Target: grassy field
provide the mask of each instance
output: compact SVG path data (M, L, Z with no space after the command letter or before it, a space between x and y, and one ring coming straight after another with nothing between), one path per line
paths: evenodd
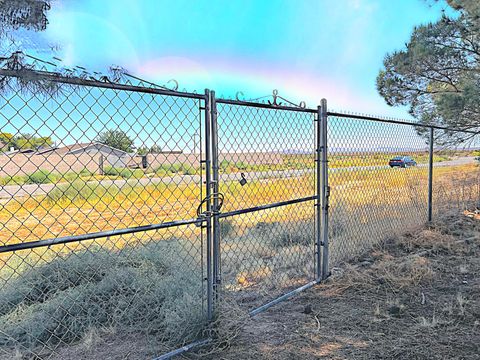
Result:
M4 226L0 236L0 243L6 244L127 227L174 220L195 218L202 191L198 185L159 184L144 186L103 187L81 181L77 181L54 189L45 197L14 199L4 202L0 211L0 220ZM352 237L358 227L369 226L377 227L384 221L386 229L395 228L394 222L417 221L426 217L427 173L426 168L411 168L405 171L398 169L388 169L336 172L330 175L331 197L331 229L338 237L342 232L345 237ZM225 195L224 212L241 208L313 195L314 191L313 174L307 174L297 178L253 180L243 187L237 182L223 183L220 190ZM459 203L475 196L478 167L472 164L454 167L440 167L435 169L434 200L436 207L449 202ZM276 222L284 222L291 218L297 221L313 219L312 202L275 210L270 213L239 216L231 220L237 235L260 222L269 222L268 216L274 216ZM201 234L199 228L179 229L174 236L195 239ZM138 240L138 236L123 236L115 239L116 246ZM110 239L98 239L96 244L111 243ZM461 191L455 191L454 183L463 184ZM79 245L72 243L65 251ZM377 232L381 238L384 232ZM4 253L0 258L6 258Z
M142 356L157 354L201 335L204 317L205 295L204 278L205 241L200 228L192 225L176 228L100 239L1 254L0 293L5 300L0 305L1 322L7 324L7 334L0 338L0 353L8 358L14 350L20 354L38 353L65 356L64 344L90 344L96 336L107 341L112 337L126 339L133 333L138 333ZM5 244L188 218L194 218L204 188L194 184L160 184L143 186L101 187L79 180L64 184L42 197L9 200L1 204L0 220L4 227L0 234L0 242ZM251 308L273 298L289 288L301 285L313 277L313 260L314 210L313 201L245 214L222 220L222 271L225 288L245 308ZM419 167L405 169L348 170L331 172L330 179L331 192L330 213L331 267L362 253L372 245L412 225L426 222L427 168ZM224 211L313 195L315 188L312 173L293 178L251 180L244 187L235 181L222 184L220 190L225 196ZM479 166L467 165L435 168L434 202L437 215L449 209L467 207L480 198ZM153 308L163 309L158 313L148 312ZM186 332L179 331L178 324L182 325ZM154 349L146 344L158 344Z

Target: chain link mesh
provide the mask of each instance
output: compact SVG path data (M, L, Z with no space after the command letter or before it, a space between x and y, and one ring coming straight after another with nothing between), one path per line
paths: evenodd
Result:
M480 211L480 135L473 136L470 134L463 135L464 142L460 143L447 141L448 139L443 131L435 130L434 134L436 141L434 148L434 159L436 160L433 170L433 189L432 194L433 212L434 216L443 215L453 211Z
M15 357L50 359L74 358L97 354L100 348L109 348L114 357L131 353L131 358L145 358L195 339L201 334L205 321L205 251L203 230L193 224L139 232L137 227L196 219L196 208L204 193L202 161L202 126L205 122L203 96L177 96L145 93L149 84L127 81L121 84L135 86L132 91L91 86L57 83L54 92L36 92L24 84L24 78L5 78L0 96L0 218L0 262L0 357L7 359ZM62 244L29 248L37 244L55 244L59 238L66 241ZM90 235L103 232L88 241Z
M354 258L376 243L413 226L424 224L428 219L429 138L429 128L398 123L392 123L337 115L328 117L328 157L330 193L329 235L330 251L329 263L334 266L341 261ZM479 149L478 140L474 137L462 146L442 144L441 130L435 130L437 135L434 141L433 166L433 207L437 214L447 207L458 209L478 201L479 171L478 163L475 159L475 150Z
M220 190L225 196L222 212L234 214L224 219L220 223L222 278L225 289L238 295L238 301L251 308L261 305L296 287L314 279L315 240L315 213L314 209L315 183L315 133L314 112L307 112L221 103L217 105L218 116L219 166ZM262 210L244 213L240 211L264 205ZM287 204L292 200L308 198L310 199L294 204Z

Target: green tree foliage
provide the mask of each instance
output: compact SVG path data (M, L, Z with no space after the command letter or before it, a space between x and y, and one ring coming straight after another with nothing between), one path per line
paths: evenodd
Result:
M36 149L47 146L51 146L53 143L51 137L46 137L38 136L30 134L22 134L15 136L9 133L2 132L4 133L0 133L0 151L7 151L12 147L17 150Z
M377 78L377 89L389 105L407 105L411 114L423 123L450 127L458 129L480 131L480 3L476 0L448 0L449 5L459 12L458 17L452 18L445 15L437 22L415 28L405 49L387 54L384 60L384 66ZM452 134L448 134L461 142L469 137Z
M8 133L0 132L0 151L8 151L13 145L13 140L14 136L12 134Z
M49 146L53 144L52 138L48 137L44 137L28 134L21 134L13 138L13 146L17 149L37 149L45 146Z
M140 155L145 155L149 153L149 149L146 147L141 147L137 149L137 154Z
M96 139L97 142L128 152L132 152L134 148L134 143L132 139L123 131L119 129L115 130L111 129L103 132L98 135Z
M0 29L3 35L5 31L12 30L16 30L22 28L28 30L41 31L45 30L48 23L47 16L47 11L50 10L50 1L46 0L0 0L0 20L2 25Z
M162 148L156 144L151 147L149 152L153 154L157 154L162 153Z
M44 31L48 25L47 14L50 9L51 0L0 0L0 49L2 53L9 54L19 50L25 46L30 47L33 45L38 48L40 40L39 38L34 39L30 38L37 32ZM14 30L28 30L20 32Z
M153 154L157 154L162 153L162 149L157 145L154 145L149 148L144 146L137 149L137 154L140 155Z

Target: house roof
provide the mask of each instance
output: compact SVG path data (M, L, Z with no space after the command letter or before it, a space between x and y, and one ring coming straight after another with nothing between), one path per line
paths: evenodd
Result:
M36 150L34 149L29 149L17 150L5 152L5 154L9 154L20 153L36 155L45 155L51 153L59 155L63 155L74 154L84 151L89 150L89 148L93 148L102 147L105 152L119 153L123 155L128 155L130 154L120 149L115 148L102 143L94 142L88 143L77 143L69 145L58 147L56 146L42 147Z
M100 146L104 148L106 148L112 152L119 152L123 154L124 155L128 155L129 153L120 149L112 147L108 145L97 142L93 142L89 143L79 143L68 146L66 146L67 150L65 153L68 154L74 154L79 152L88 150L90 148L94 148L98 146Z

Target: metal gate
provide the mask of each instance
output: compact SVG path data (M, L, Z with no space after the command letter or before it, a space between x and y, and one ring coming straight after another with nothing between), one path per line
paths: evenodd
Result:
M221 290L226 297L234 296L235 302L243 304L255 314L302 289L313 285L329 272L327 268L322 269L322 256L328 256L326 242L322 242L321 222L326 222L327 204L326 163L322 143L325 138L319 119L326 116L320 107L316 110L305 108L303 104L295 105L282 98L274 91L272 100L267 102L216 99L214 92L210 92L211 120L211 132L206 138L210 140L211 154L211 172L207 169L207 215L211 215L211 226L212 251L213 293L218 295Z

